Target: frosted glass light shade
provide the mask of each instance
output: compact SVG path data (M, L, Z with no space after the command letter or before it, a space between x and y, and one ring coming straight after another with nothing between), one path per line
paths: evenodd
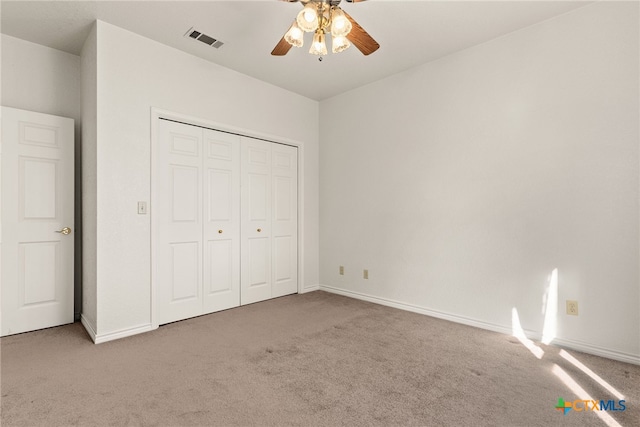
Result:
M314 36L313 41L311 47L309 51L310 54L321 55L327 55L327 49L325 41L325 34L321 31L317 31Z
M299 47L303 46L303 36L304 34L295 21L287 32L284 37L286 41L292 45L292 46Z
M352 24L347 18L344 13L340 8L332 8L331 23L331 32L332 36L346 36L350 32L352 28Z
M332 36L332 51L333 53L337 53L341 52L345 50L351 46L351 44L347 38L343 36Z
M316 7L313 2L309 2L297 16L296 19L299 28L306 32L311 32L315 31L318 27L318 15Z

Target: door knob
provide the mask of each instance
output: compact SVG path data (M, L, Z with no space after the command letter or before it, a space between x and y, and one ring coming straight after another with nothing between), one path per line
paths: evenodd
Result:
M71 228L67 227L65 227L60 230L55 231L56 233L60 233L64 235L68 235L71 234Z
M263 229L259 228L258 227L257 232L261 232L262 230Z
M219 232L217 233L222 234L223 232L223 230L221 229L217 231Z

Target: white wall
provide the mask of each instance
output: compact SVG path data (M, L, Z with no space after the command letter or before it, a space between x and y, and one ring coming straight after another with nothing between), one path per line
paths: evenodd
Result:
M522 327L538 337L543 329L545 298L553 268L559 271L557 343L640 364L639 219L639 30L638 4L600 2L325 101L320 104L321 283L338 292L371 299L499 331L510 331L512 307L517 309ZM568 299L579 301L579 317L565 315L564 302ZM338 276L338 265L345 265L346 276ZM361 279L364 268L369 268L369 280Z
M75 298L76 316L80 313L81 267L81 231L82 227L80 195L81 191L80 160L81 155L80 142L81 133L80 80L80 57L3 34L0 39L2 46L1 63L2 71L1 104L5 106L71 118L75 120L75 128L76 198L75 223L74 227L76 252L75 281Z
M81 55L82 114L83 118L82 137L82 169L83 241L82 254L83 266L82 321L89 330L96 331L97 327L97 178L97 84L97 33L96 26L94 26L84 43Z
M6 106L72 118L76 121L76 127L81 120L80 95L80 57L71 54L2 34L0 39L2 44L2 104Z
M318 103L314 101L216 65L111 25L98 21L97 27L97 220L95 237L97 244L96 276L97 316L96 335L103 340L133 332L150 324L150 220L154 208L150 205L150 215L137 215L137 201L150 201L150 150L151 108L155 107L259 133L272 135L301 142L304 146L304 207L305 259L303 283L307 287L318 286Z

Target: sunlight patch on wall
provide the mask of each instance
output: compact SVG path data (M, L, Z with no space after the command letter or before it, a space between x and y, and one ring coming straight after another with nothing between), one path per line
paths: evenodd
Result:
M556 336L557 330L558 298L558 269L556 268L552 272L546 298L546 302L544 312L544 318L543 333L541 342L546 345L550 344Z
M517 338L533 355L539 359L543 358L544 351L532 341L526 337L524 331L521 326L518 313L515 307L512 310L512 332L513 336Z

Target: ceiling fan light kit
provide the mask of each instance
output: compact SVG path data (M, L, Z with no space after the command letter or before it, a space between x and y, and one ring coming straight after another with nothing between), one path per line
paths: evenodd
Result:
M304 32L314 32L313 40L309 50L310 54L322 56L327 55L326 36L327 31L331 34L333 53L339 53L349 48L352 43L365 55L369 55L379 48L379 44L355 21L339 7L340 0L309 0L304 2L304 7L297 15L295 20L283 37L270 54L277 56L285 55L292 46L302 47L304 43ZM283 0L293 2L298 0ZM353 3L358 0L349 0Z
M296 20L299 26L303 31L307 32L311 32L316 30L319 25L319 21L318 17L319 13L319 8L317 11L316 9L310 1L297 16Z
M298 47L302 47L303 43L303 37L304 33L302 29L298 26L297 21L294 21L287 33L285 35L285 40L293 46Z
M312 44L309 53L316 55L321 55L323 56L327 54L327 49L325 41L325 35L323 31L319 30L315 32Z
M352 25L345 15L343 11L338 7L334 7L336 8L332 8L331 17L331 33L333 37L341 36L345 36L352 30Z
M337 53L341 52L345 50L351 46L351 44L345 36L332 36L332 51L333 53Z

